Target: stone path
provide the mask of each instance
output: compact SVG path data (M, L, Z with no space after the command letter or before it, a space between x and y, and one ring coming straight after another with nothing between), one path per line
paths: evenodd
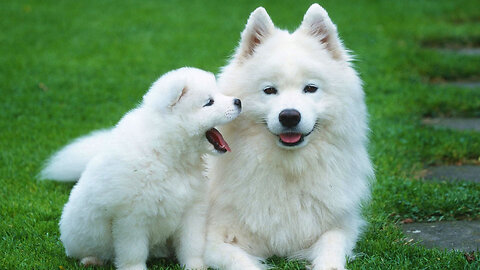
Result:
M414 241L428 248L437 248L441 250L447 249L448 250L458 250L467 252L474 251L480 251L480 221L442 221L444 222L424 223L417 223L403 224L402 229L407 237L407 241Z
M463 47L455 46L451 47L447 46L448 47L435 47L432 49L445 53L451 53L468 56L480 56L480 47ZM480 88L480 81L449 81L445 82L439 82L438 85L453 86L463 88Z
M449 53L454 53L463 55L476 56L480 55L480 48L476 47L465 47L463 48L442 48L438 49L439 51Z
M445 165L441 166L437 166L427 167L425 175L423 178L426 180L440 180L452 182L460 180L463 180L480 183L480 166L470 165L463 165L459 166L451 165Z
M480 81L450 81L446 82L438 83L438 85L443 86L450 86L462 88L466 88L473 89L480 88Z
M442 127L457 130L469 130L480 131L480 118L425 118L422 122L423 124L436 127Z
M407 238L407 242L414 241L428 248L436 248L442 250L457 250L465 252L480 252L480 221L448 221L428 223L409 223L400 225ZM480 183L480 166L470 165L463 165L459 166L449 165L428 167L423 173L422 179L430 181L448 181L450 182L462 180ZM480 118L426 118L421 121L425 125L440 128L444 128L462 131L468 130L480 132ZM444 46L444 48L436 47L431 48L444 53L453 53L467 56L476 57L480 56L480 47L456 47ZM465 88L480 89L480 81L431 81L440 86L451 86L461 88Z
M415 241L428 248L433 248L453 250L458 250L466 252L475 251L480 251L480 221L447 221L449 222L417 223L403 224L401 227L407 237L407 241ZM465 180L480 183L480 166L468 165L457 166L451 165L429 167L425 171L424 179L432 181L436 180L451 181ZM469 130L480 131L480 119L468 118L426 118L421 122L426 125L457 130Z

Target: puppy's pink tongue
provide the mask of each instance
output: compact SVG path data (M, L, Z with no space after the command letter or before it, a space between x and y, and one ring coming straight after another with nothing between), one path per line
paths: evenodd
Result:
M206 132L206 137L209 142L213 145L215 149L221 152L225 152L229 151L230 152L231 150L228 144L224 139L220 132L217 129L213 128Z
M286 143L294 143L298 142L301 138L302 135L299 133L283 133L285 134L280 134L279 136L282 141Z

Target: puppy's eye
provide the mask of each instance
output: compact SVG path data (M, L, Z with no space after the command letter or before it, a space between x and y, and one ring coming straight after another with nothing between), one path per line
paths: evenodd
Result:
M278 92L276 88L272 87L267 87L263 89L263 92L268 95L274 94L278 94L276 93Z
M210 106L214 104L214 101L211 97L208 101L203 107Z
M314 85L306 85L303 90L306 93L313 93L317 91L318 89L318 87Z

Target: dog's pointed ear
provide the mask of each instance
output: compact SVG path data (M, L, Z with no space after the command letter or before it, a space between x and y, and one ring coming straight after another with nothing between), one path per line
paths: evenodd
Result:
M167 108L172 108L177 104L178 104L183 97L184 97L188 90L187 86L183 86L183 87L177 89L173 91L172 90L172 95L169 97L170 99L168 103Z
M314 3L316 4L312 4L305 14L301 25L297 31L301 31L317 39L320 43L324 44L326 48L331 54L334 59L341 60L348 60L348 55L338 35L337 28L328 15L327 11L318 4Z
M188 88L185 82L186 80L177 76L174 71L164 75L159 79L153 83L148 92L144 95L143 100L144 105L154 109L161 112L169 112L178 104L188 91Z
M266 11L263 7L259 7L251 13L244 30L241 35L241 41L236 53L236 59L245 59L251 56L254 52L256 47L262 43L267 37L271 35L274 29L274 25L271 19Z

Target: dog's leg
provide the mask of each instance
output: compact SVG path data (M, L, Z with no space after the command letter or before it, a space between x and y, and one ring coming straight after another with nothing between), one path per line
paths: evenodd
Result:
M207 232L207 239L204 258L207 265L213 268L231 270L256 270L267 269L264 265L260 263L260 259L247 253L247 252L239 247L227 242L228 240L222 235L211 229Z
M312 270L345 270L346 256L349 250L347 241L348 233L340 229L336 229L325 232L311 248L311 258L313 265Z
M103 261L99 259L98 258L93 256L89 256L81 259L81 265L82 263L85 267L94 266L101 266L103 265Z
M176 255L181 265L185 267L185 269L207 269L204 264L203 255L205 244L206 230L205 232L207 205L204 201L196 203L186 211L179 228L174 238L175 242L174 243Z
M114 219L112 226L113 239L115 254L115 264L118 269L125 270L147 270L146 263L149 250L148 235L146 229L146 227L137 220L131 217Z

